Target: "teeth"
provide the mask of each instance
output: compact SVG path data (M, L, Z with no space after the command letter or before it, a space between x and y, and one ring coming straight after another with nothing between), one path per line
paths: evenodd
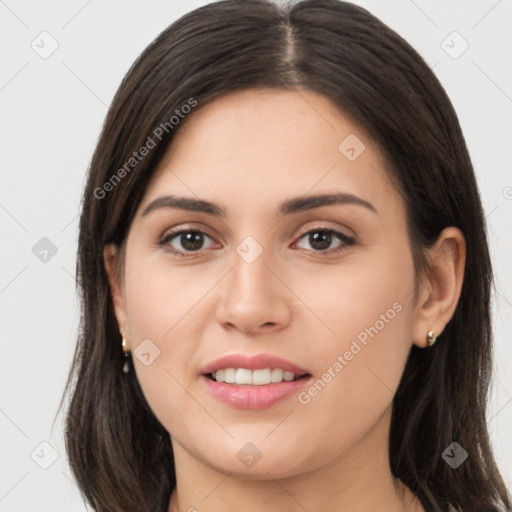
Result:
M283 379L284 371L280 369L272 369L271 378L272 382L275 383L281 382Z
M235 383L238 384L252 384L253 378L253 372L247 369L240 368L236 370L235 379Z
M229 383L235 383L236 379L236 370L233 368L229 368L224 370L225 373L224 378L224 382Z
M283 374L283 377L285 381L290 381L294 380L295 376L296 375L292 372L285 371Z
M285 371L281 369L260 369L252 371L244 368L228 368L218 370L212 373L213 379L218 382L224 382L239 385L264 385L272 383L279 383L283 381L292 381L298 378L293 372Z

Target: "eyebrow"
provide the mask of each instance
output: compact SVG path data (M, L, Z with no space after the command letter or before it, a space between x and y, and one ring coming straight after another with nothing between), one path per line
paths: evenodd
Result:
M377 214L377 209L369 202L357 196L346 193L335 193L333 194L323 194L291 198L282 203L279 208L278 212L283 216L317 208L336 204L345 205L354 205L363 207ZM215 217L226 218L226 211L220 206L209 201L193 198L171 195L158 197L147 205L141 215L143 217L159 209L175 208L183 210L204 213Z

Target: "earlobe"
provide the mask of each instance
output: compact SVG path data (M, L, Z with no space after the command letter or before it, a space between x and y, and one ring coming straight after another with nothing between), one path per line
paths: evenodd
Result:
M452 317L459 301L463 283L466 255L466 248L465 237L457 227L448 227L442 231L433 247L428 250L429 267L428 274L423 281L420 292L420 299L416 308L413 336L414 343L420 347L427 347L432 345L435 338L440 336L446 325ZM429 336L430 331L434 332Z
M118 275L117 268L119 264L119 259L120 255L118 247L113 244L109 244L104 247L103 256L105 269L107 274L110 287L110 292L115 313L121 335L127 338L129 333L124 291L122 280L122 276Z

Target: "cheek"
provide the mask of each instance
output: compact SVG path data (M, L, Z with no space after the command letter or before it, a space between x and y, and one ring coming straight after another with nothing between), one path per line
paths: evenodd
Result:
M180 418L181 408L194 405L187 391L197 372L197 362L195 358L200 344L203 320L209 317L203 310L207 302L201 300L215 282L210 274L198 275L191 281L192 267L187 270L176 268L172 269L166 262L155 262L146 256L132 251L132 261L138 264L126 265L126 291L130 338L132 346L132 359L141 388L152 410L164 426L169 430L171 418Z
M138 263L127 268L126 285L127 309L131 331L136 337L149 337L163 349L169 342L175 332L179 331L181 322L186 323L190 316L197 316L197 311L201 309L201 299L215 283L214 275L206 269L201 270L197 267L174 267L164 258L153 259L144 254L139 255L135 254L133 260Z
M351 443L370 428L390 405L401 378L411 345L412 294L414 279L412 260L391 251L369 265L361 265L359 271L355 268L350 272L340 271L330 279L330 288L318 288L316 294L323 299L316 302L316 312L334 333L325 328L311 355L311 360L317 362L315 380L298 397L298 401L303 407L305 420L311 429L318 418L324 418L327 437L331 436L339 441L337 445L341 451L345 442Z

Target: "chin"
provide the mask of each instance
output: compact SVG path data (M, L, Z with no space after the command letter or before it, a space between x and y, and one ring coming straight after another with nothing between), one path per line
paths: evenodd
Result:
M281 443L261 443L248 441L240 443L232 439L230 445L218 448L207 453L200 454L202 461L216 471L238 478L246 480L267 480L287 478L299 475L310 471L313 454L309 457L294 442L294 446L287 447Z

